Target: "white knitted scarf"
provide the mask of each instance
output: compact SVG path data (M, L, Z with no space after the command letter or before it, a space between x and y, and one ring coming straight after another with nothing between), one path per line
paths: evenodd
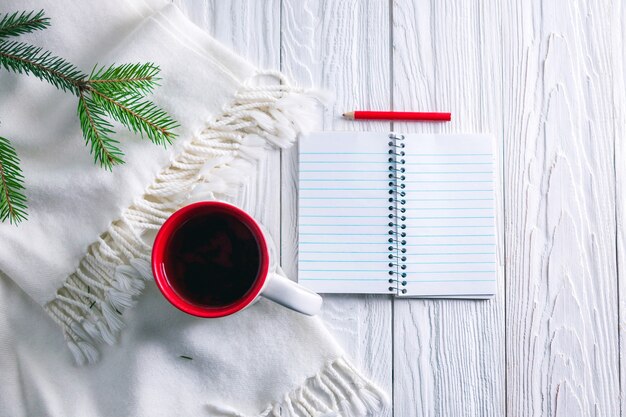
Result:
M316 106L314 94L291 86L281 74L261 72L223 47L191 23L172 5L159 10L153 3L116 1L104 2L46 2L43 7L52 20L52 28L23 37L87 69L99 64L152 61L161 67L162 82L152 99L181 123L175 147L166 151L119 129L126 164L109 173L95 166L82 142L73 98L34 78L2 73L0 80L0 112L2 135L13 139L22 162L29 201L29 220L18 227L0 223L0 275L15 282L58 323L77 364L97 362L101 344L115 345L130 309L152 278L149 264L153 234L174 210L194 200L227 198L238 191L266 147L289 147L306 127ZM212 414L242 415L222 400L226 397L250 412L278 416L315 416L332 412L360 416L381 408L384 396L349 364L317 319L309 319L263 302L227 319L204 320L185 318L183 323L202 323L207 335L203 343L197 334L179 339L171 338L170 329L159 330L164 345L185 347L204 343L213 345L205 352L211 365L204 371L223 386L209 391ZM252 366L274 368L260 374L275 374L276 369L293 368L276 379L266 398L251 398L245 393L225 389L232 378ZM41 2L9 0L0 6L1 13L42 8ZM145 349L144 341L135 334L124 347L131 356ZM233 345L243 344L249 350L233 355ZM246 389L253 390L264 381L246 381ZM173 318L182 313L159 304ZM130 328L141 328L142 318L138 315ZM28 334L14 344L29 345ZM273 334L256 334L265 327ZM157 357L157 362L168 363L169 358Z

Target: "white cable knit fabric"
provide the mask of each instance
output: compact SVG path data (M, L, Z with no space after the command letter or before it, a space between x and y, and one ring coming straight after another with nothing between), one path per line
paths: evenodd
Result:
M236 193L254 169L254 164L267 147L289 147L312 118L316 100L309 92L293 87L279 73L263 73L223 47L187 20L174 6L163 6L159 0L144 3L115 0L107 2L46 2L7 0L0 5L0 13L43 8L52 20L52 28L21 38L48 49L87 70L97 64L155 61L162 69L162 80L152 99L181 123L175 145L167 151L118 129L127 164L107 172L95 166L83 143L75 113L76 99L36 79L0 72L0 134L12 139L22 161L29 202L29 220L18 227L0 223L0 374L0 416L132 415L136 416L181 415L315 417L323 415L364 416L382 408L385 396L353 368L318 319L305 317L264 301L228 318L204 320L188 316L171 307L155 289L149 266L152 236L176 208L199 199L227 199ZM270 75L275 83L260 82L258 74ZM95 364L81 369L72 365L72 359L79 364Z

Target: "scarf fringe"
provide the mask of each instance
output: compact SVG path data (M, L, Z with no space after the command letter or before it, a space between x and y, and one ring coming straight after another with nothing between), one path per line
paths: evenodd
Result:
M343 358L339 358L329 363L317 374L309 378L299 387L284 396L282 400L271 404L263 411L253 416L247 415L229 406L214 404L206 405L211 417L362 417L379 415L382 409L390 403L386 394L365 378Z
M62 327L69 348L77 364L95 363L98 359L99 353L96 346L102 343L114 344L119 332L123 327L122 313L134 305L136 299L152 276L150 261L152 247L143 237L146 232L158 230L165 220L177 209L191 200L212 200L225 198L237 191L254 169L254 164L269 146L284 148L291 146L300 132L310 129L315 121L312 116L320 97L317 93L291 87L280 73L265 72L254 75L236 94L233 103L225 107L221 115L207 123L206 127L185 144L182 151L160 172L141 198L136 200L87 251L74 273L68 277L52 301L45 305L46 312ZM253 85L259 75L271 75L282 84L258 86Z

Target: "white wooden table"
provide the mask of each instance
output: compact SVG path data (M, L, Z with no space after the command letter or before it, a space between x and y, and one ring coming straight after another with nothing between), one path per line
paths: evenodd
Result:
M626 159L626 86L624 58L626 54L626 7L622 1L538 0L329 0L213 1L175 0L192 19L223 42L263 68L280 69L298 83L324 88L335 94L337 100L324 112L323 129L423 132L489 132L498 136L500 149L499 284L498 295L490 301L396 300L383 296L325 296L324 317L351 356L378 384L392 394L393 404L382 416L619 416L626 409L619 385L626 386L623 358L626 283L621 265L625 259L623 226L626 197L621 180ZM258 187L247 191L248 201L256 201L259 217L281 240L283 266L296 277L296 149L271 155L260 168ZM339 118L341 112L356 108L452 111L453 123L437 125L345 122ZM281 211L267 209L280 205Z

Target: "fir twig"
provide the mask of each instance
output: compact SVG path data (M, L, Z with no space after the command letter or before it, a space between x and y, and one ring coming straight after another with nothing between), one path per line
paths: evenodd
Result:
M110 171L114 165L123 164L119 142L113 138L113 125L106 117L117 121L133 132L147 138L158 145L169 145L176 136L173 130L179 125L172 117L145 97L158 86L160 68L152 63L138 63L95 67L89 76L69 62L38 47L6 38L46 28L51 21L42 12L18 12L0 15L0 68L19 74L33 75L63 91L68 91L78 97L77 111L84 139L97 163ZM22 193L23 179L16 153L7 140L0 137L0 221L8 220L14 224L26 218L26 199Z
M12 14L4 14L0 20L0 39L10 37L14 37L22 34L29 33L36 30L42 30L50 26L50 19L44 16L44 11L40 10L39 12L29 11L31 12L15 12Z
M94 157L94 162L97 162L106 169L111 170L114 165L118 165L123 163L121 150L116 146L120 143L109 136L114 133L112 124L105 119L102 108L96 105L91 98L86 96L81 92L79 96L78 108L77 110L82 132L87 145L90 145L90 152Z
M54 86L64 91L69 91L78 96L79 88L84 84L83 80L87 77L76 66L61 58L55 56L39 47L15 41L0 41L0 67L4 67L7 70L20 74L31 74L40 79L48 82Z
M19 159L15 150L7 139L0 137L0 221L4 222L8 219L10 223L15 224L26 219L26 198L22 192L24 190L23 181L24 179L19 164Z
M95 67L89 77L89 85L103 94L122 92L120 91L142 94L146 94L151 93L158 84L159 79L157 75L160 71L159 67L152 63L138 63L132 64L112 65L108 67Z
M155 144L162 145L170 144L175 137L172 129L178 127L178 123L173 119L163 110L150 101L143 98L140 94L129 92L120 92L106 95L95 89L91 93L95 104L102 108L108 115L122 124L135 133L139 133L143 137L144 135Z

